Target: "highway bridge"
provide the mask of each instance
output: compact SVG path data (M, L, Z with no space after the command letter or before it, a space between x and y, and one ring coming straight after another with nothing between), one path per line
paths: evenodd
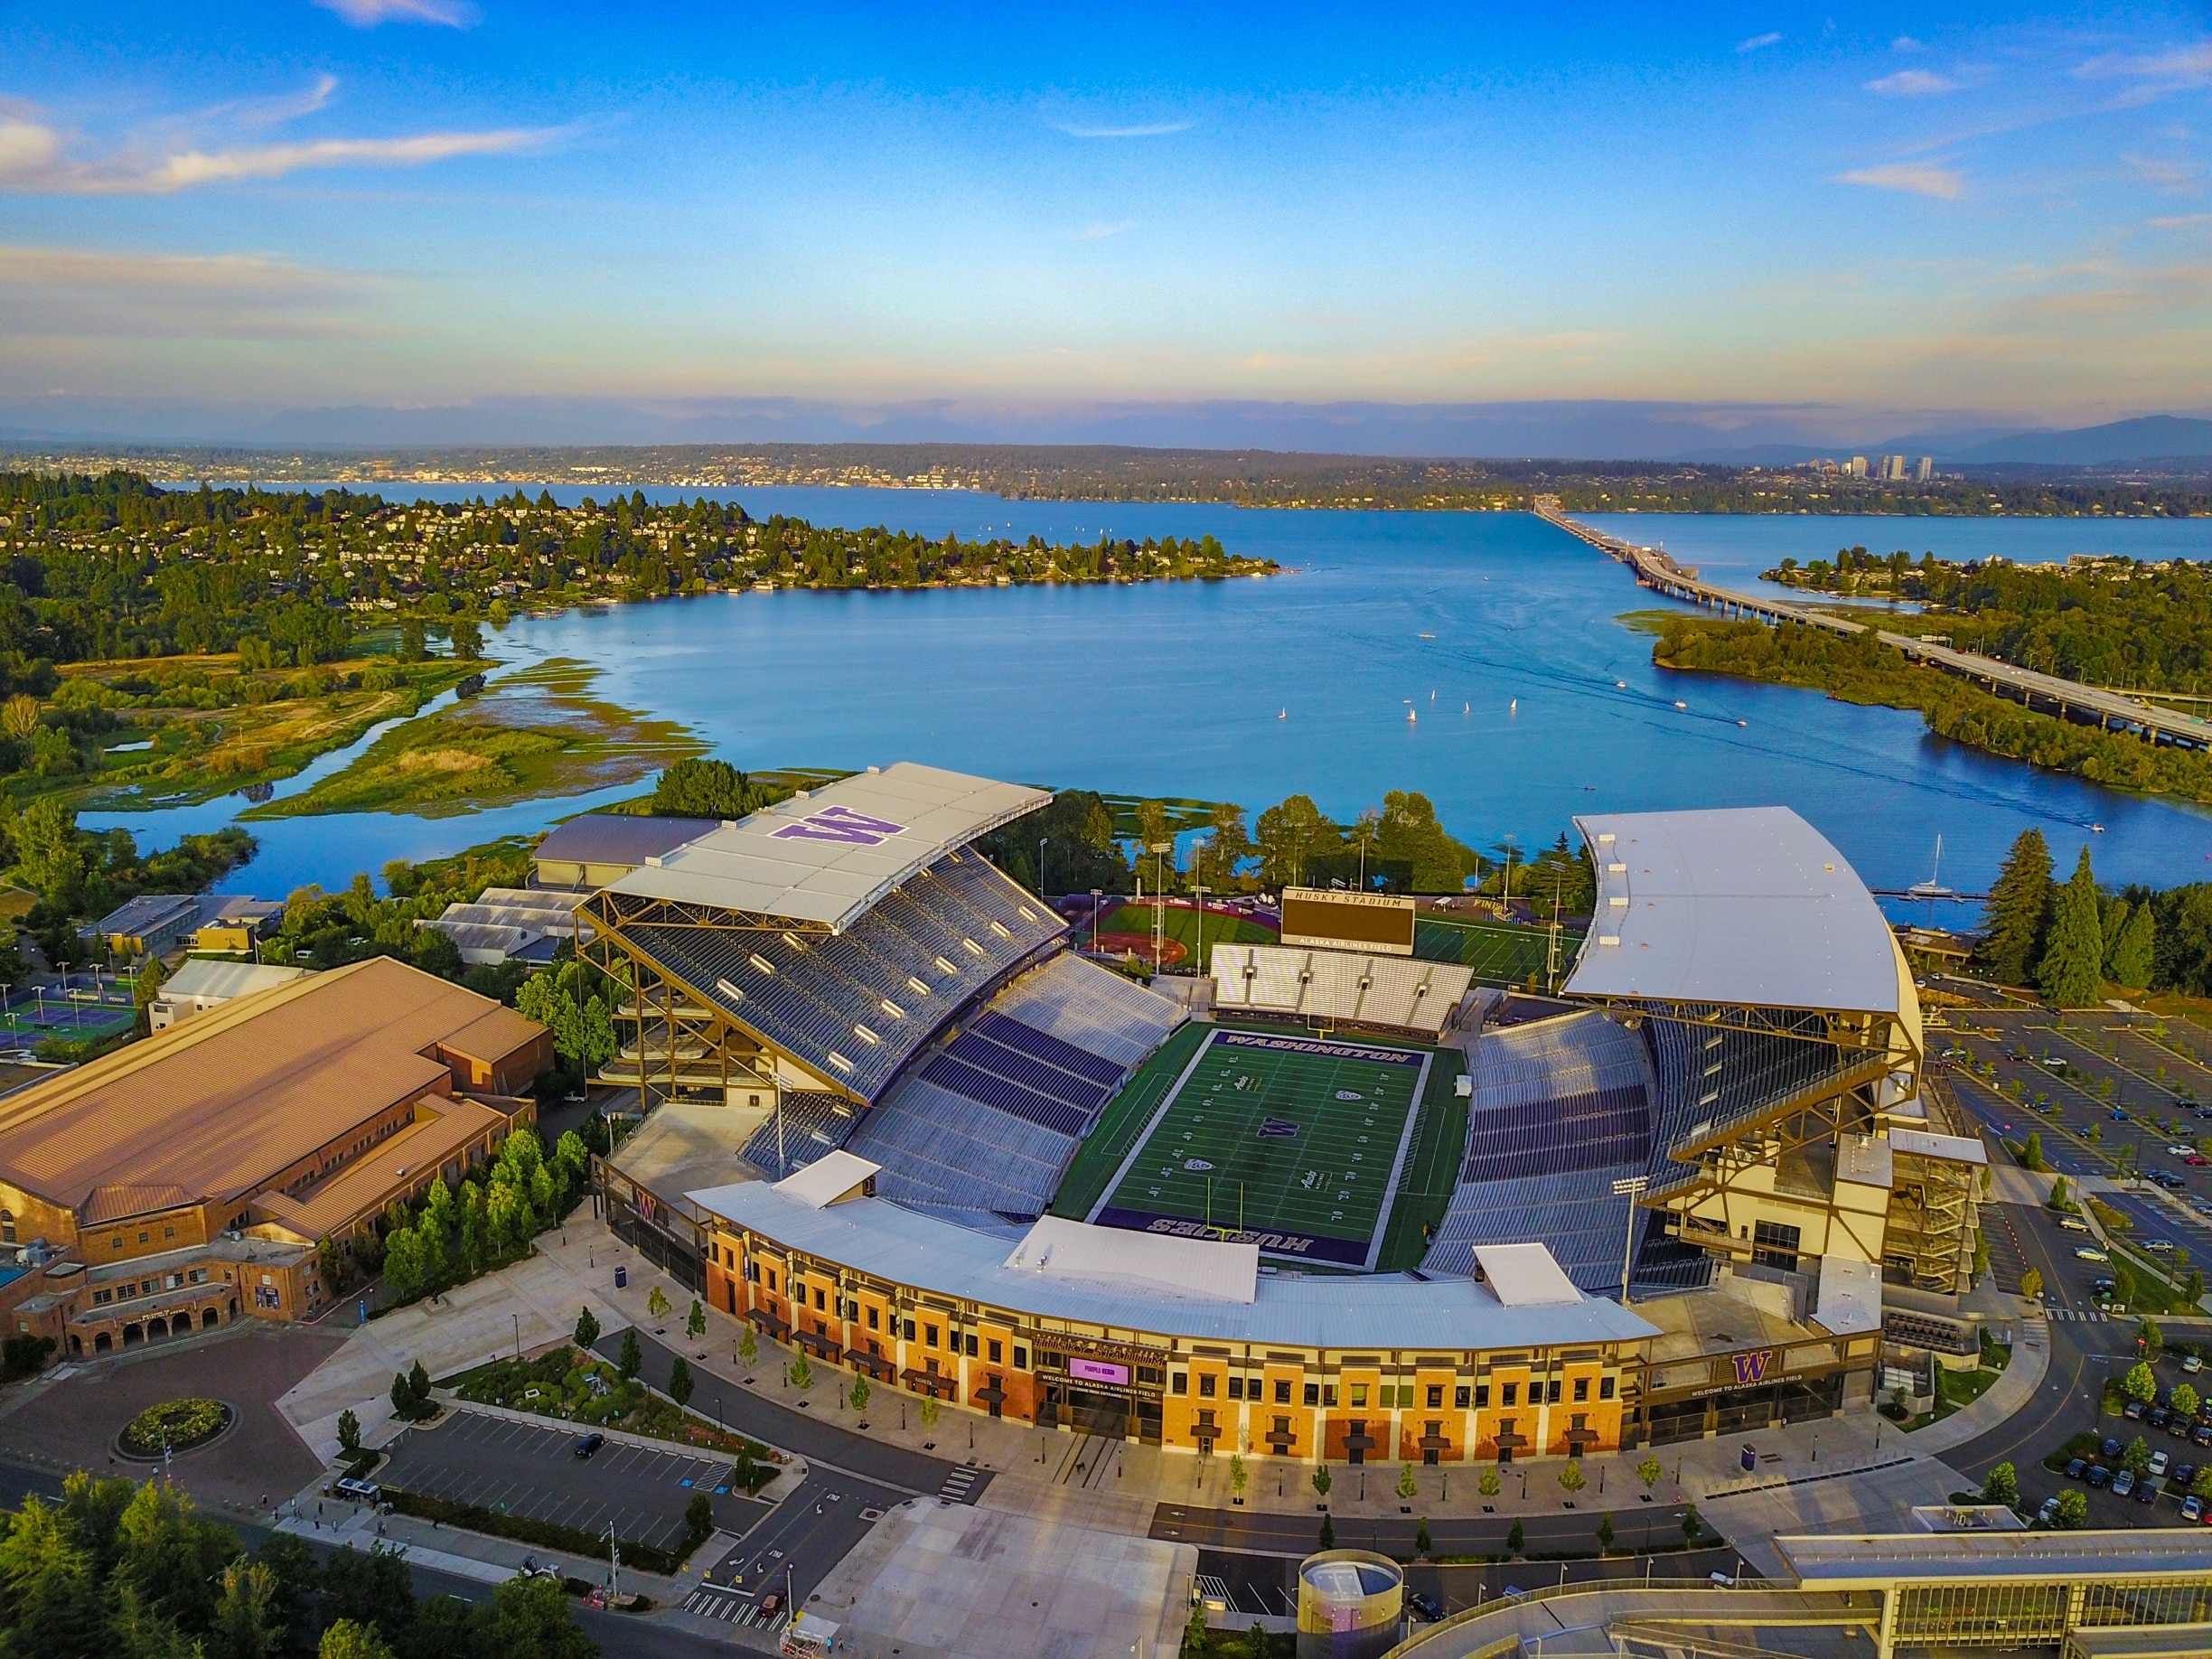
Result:
M2126 731L2151 742L2212 750L2212 720L2146 703L2133 697L1868 625L1812 606L1727 588L1702 580L1697 569L1681 565L1664 551L1607 534L1566 515L1555 496L1541 496L1533 505L1538 517L1628 566L1643 586L1732 617L1753 618L1770 624L1792 622L1850 636L1869 632L1917 662L1983 684L1993 692L2020 698L2025 706L2114 731Z

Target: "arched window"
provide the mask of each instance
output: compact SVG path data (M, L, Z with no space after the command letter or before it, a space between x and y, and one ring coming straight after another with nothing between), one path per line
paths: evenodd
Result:
M11 1211L0 1210L0 1242L11 1244L18 1242L16 1220Z

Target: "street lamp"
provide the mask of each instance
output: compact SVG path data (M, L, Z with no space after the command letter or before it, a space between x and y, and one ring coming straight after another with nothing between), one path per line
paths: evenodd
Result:
M1611 1185L1614 1195L1625 1196L1627 1200L1624 1250L1624 1261L1621 1280L1621 1301L1624 1308L1628 1305L1634 1242L1634 1220L1639 1197L1648 1187L1648 1176L1640 1175L1613 1181Z
M1092 951L1095 955L1098 950L1101 907L1102 904L1102 889L1094 886L1090 892L1093 901Z
M1039 836L1039 854L1036 870L1037 888L1040 898L1049 896L1045 880L1045 851L1049 836Z

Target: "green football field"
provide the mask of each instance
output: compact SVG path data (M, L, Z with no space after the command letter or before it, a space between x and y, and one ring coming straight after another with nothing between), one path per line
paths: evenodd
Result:
M1256 1242L1271 1256L1373 1270L1380 1248L1430 1064L1428 1052L1292 1035L1214 1028L1161 1104L1086 1218L1107 1224L1181 1235L1214 1229Z

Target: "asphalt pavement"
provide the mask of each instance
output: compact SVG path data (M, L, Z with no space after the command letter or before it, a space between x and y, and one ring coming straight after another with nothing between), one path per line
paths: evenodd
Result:
M803 1607L820 1582L885 1514L906 1498L907 1494L833 1471L816 1470L717 1561L683 1604L686 1612L744 1627L780 1628L792 1605ZM772 1593L781 1598L775 1615L764 1614L763 1602Z
M1148 1535L1155 1539L1200 1547L1300 1559L1315 1550L1322 1514L1265 1513L1164 1504L1158 1505ZM1633 1547L1646 1539L1680 1542L1684 1504L1657 1500L1644 1504L1634 1492L1600 1495L1587 1487L1570 1512L1519 1516L1526 1554L1597 1550L1596 1530L1602 1516L1610 1514L1619 1547ZM1490 1514L1428 1517L1431 1553L1445 1555L1504 1554L1516 1517ZM1330 1517L1338 1547L1364 1547L1406 1558L1415 1554L1421 1515L1388 1517ZM1552 1481L1559 1466L1539 1466L1535 1478Z
M1511 1590L1601 1581L1706 1584L1713 1571L1737 1574L1742 1564L1734 1551L1724 1546L1651 1556L1623 1556L1562 1562L1530 1561L1458 1564L1412 1563L1406 1570L1408 1589L1429 1597L1447 1617ZM1196 1584L1202 1599L1220 1602L1233 1615L1295 1617L1297 1560L1286 1557L1201 1549Z
M734 1487L729 1460L609 1441L586 1461L575 1454L588 1430L567 1425L551 1429L456 1407L435 1426L407 1429L393 1443L375 1478L394 1489L493 1510L598 1535L612 1524L622 1538L666 1549L677 1548L689 1532L684 1513L695 1494L708 1494L719 1528L741 1532L757 1523L769 1508Z

